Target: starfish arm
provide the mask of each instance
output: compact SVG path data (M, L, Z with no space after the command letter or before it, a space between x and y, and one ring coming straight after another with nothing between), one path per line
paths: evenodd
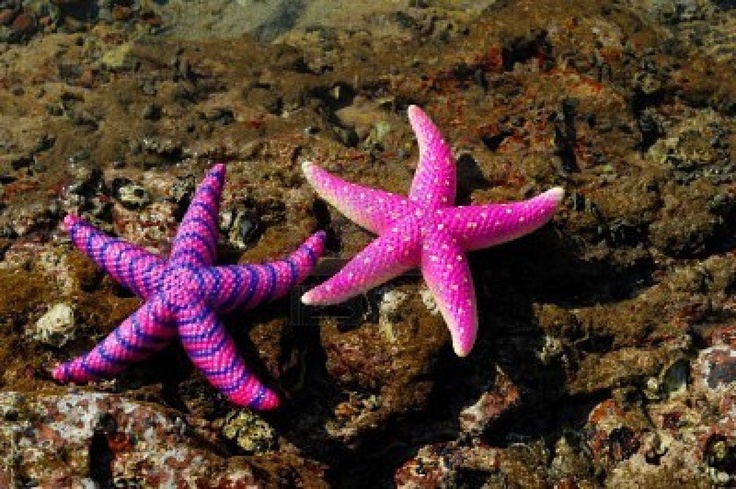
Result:
M324 249L325 233L321 231L311 236L293 253L284 259L260 265L241 265L217 267L211 267L206 269L212 284L208 289L206 302L216 310L224 312L243 307L252 308L262 301L275 299L284 295L294 286L304 280L316 264Z
M144 305L130 316L90 352L53 368L52 377L61 382L88 382L96 379L112 377L130 365L143 359L166 346L176 334L172 316L162 301L156 297Z
M419 161L409 194L409 200L431 208L445 207L454 203L456 188L456 164L449 146L443 138L439 130L427 115L419 107L411 105L408 109L410 123L416 135L419 148Z
M322 198L360 226L376 234L380 234L399 218L412 208L408 199L402 196L385 191L348 182L337 177L309 162L304 162L302 168L307 180Z
M563 188L557 187L526 201L504 204L494 204L458 207L439 210L440 219L446 223L451 234L460 240L466 250L474 250L506 242L532 232L542 226L552 218L564 194Z
M474 288L469 266L463 250L455 239L445 233L435 233L426 237L422 250L421 269L428 286L434 296L440 311L450 331L454 350L457 355L461 357L467 356L473 347L476 336L478 323Z
M186 264L200 266L209 266L215 262L218 241L219 203L225 176L225 165L219 164L210 170L198 187L174 239L170 258L171 264Z
M309 291L302 296L302 302L309 305L325 305L336 304L362 293L391 279L419 265L421 255L420 248L420 231L418 227L414 226L397 227L393 228L386 234L377 238L360 252L337 273L325 282Z
M155 290L162 277L166 264L162 259L140 247L126 242L119 238L112 238L74 215L67 215L64 220L64 226L76 247L90 258L118 282L144 299L148 298Z
M200 302L196 306L186 309L186 316L180 315L177 319L180 337L187 353L198 369L202 371L212 385L222 392L235 404L262 410L276 408L279 402L277 395L261 383L250 369L245 364L238 353L234 342L212 310Z

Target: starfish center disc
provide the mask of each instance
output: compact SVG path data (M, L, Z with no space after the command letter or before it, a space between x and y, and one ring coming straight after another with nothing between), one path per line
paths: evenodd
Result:
M172 305L178 308L183 308L192 303L193 299L201 297L204 287L200 272L194 267L186 265L179 265L170 268L164 277L162 292L167 302Z
M428 210L421 217L417 218L414 224L420 228L422 236L427 236L439 231L446 231L446 224L444 223L442 218L436 210Z

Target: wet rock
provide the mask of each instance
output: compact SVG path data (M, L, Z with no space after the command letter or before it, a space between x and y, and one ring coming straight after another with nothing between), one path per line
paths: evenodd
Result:
M504 482L511 480L523 487L543 487L545 479L540 469L547 452L540 444L532 444L524 448L520 447L504 450L482 444L474 446L465 446L453 443L422 446L416 454L396 470L394 481L396 487L407 488L438 487L460 487L503 486Z
M87 165L76 165L72 167L73 179L72 183L66 188L65 197L65 206L87 214L95 219L95 224L99 224L108 219L112 205L108 198L109 191L105 183L103 174L101 170Z
M712 212L708 204L713 200L716 194L716 190L712 183L704 179L700 179L685 187L670 183L666 186L661 218L653 223L650 228L651 243L664 253L672 256L681 257L691 256L707 251L710 246L715 245L714 241L724 223L723 218Z
M595 406L588 417L589 446L593 452L593 459L609 467L630 458L638 451L642 444L642 424L643 418L639 412L628 412L617 400L610 399Z
M507 411L520 403L521 399L521 392L501 370L497 368L495 381L492 387L482 394L476 403L462 410L459 416L460 427L463 432L477 437L483 433Z
M22 168L26 168L32 165L34 161L33 156L29 154L8 154L0 156L0 165L7 170L7 169L18 170Z
M182 143L167 138L153 137L142 138L140 142L143 150L149 153L168 159L177 159L181 156L183 149Z
M736 469L736 442L733 438L729 438L724 436L712 436L707 440L704 452L705 458L709 466L712 470L714 482L725 485L729 484L733 478L730 476Z
M232 411L222 422L222 433L225 438L233 442L246 454L260 454L274 450L277 446L277 436L274 430L266 421L249 411Z
M59 26L66 32L71 33L78 33L86 31L89 27L89 24L82 18L78 18L74 16L70 15L63 15Z
M358 144L359 140L358 136L354 128L334 124L330 126L330 128L340 142L346 146L350 147L354 147Z
M69 485L74 486L126 484L152 486L184 484L193 485L250 485L260 482L250 465L242 460L235 459L225 460L200 447L185 423L175 413L147 404L138 403L113 395L91 393L43 394L24 394L8 391L0 393L0 432L5 443L0 444L0 481L19 481L18 477L41 486Z
M259 236L261 231L259 220L253 211L243 208L236 208L238 209L222 212L222 228L226 229L229 243L240 249L245 249L251 246Z
M550 474L553 480L557 481L555 485L562 488L566 484L571 484L573 487L582 480L589 481L595 477L595 470L593 466L589 450L584 440L572 433L568 433L559 438L556 443L553 450L554 456L550 464Z
M701 176L705 176L716 181L733 175L735 170L730 157L730 126L727 121L713 111L699 112L691 118L684 120L667 131L667 136L651 146L649 153L657 163L670 166L673 170L678 182L687 183Z
M44 229L49 229L52 222L58 219L58 207L44 202L31 202L22 207L15 207L8 210L0 215L0 226L5 225L8 232L13 236L20 237L31 235Z
M3 292L0 361L4 391L55 388L40 372L83 345L56 352L22 335L49 306L48 297L75 297L74 312L99 335L110 331L134 308L136 300L70 246L49 203L60 196L62 207L138 243L165 253L198 178L175 180L223 160L231 169L223 207L238 211L243 194L255 196L242 207L252 212L228 240L249 251L221 258L235 263L282 252L319 225L330 230L329 252L344 259L362 249L371 237L312 196L297 163L314 159L349 180L405 194L415 168L417 149L403 110L410 102L422 105L442 127L458 160L458 203L483 203L523 198L551 185L564 185L570 196L552 224L533 236L472 256L481 320L477 348L468 359L453 358L446 328L417 277L402 278L357 300L356 316L339 316L355 302L331 308L292 357L284 348L286 304L226 318L241 349L254 344L271 376L289 393L271 428L280 443L257 457L266 486L305 486L304 473L337 484L360 465L369 475L416 486L433 482L459 486L707 487L733 484L734 408L728 352L712 330L726 330L734 312L734 101L734 15L726 2L663 2L608 1L416 2L409 8L384 3L354 5L347 11L310 1L291 11L291 25L276 11L280 2L194 2L168 18L172 37L280 33L279 45L257 44L243 37L191 41L138 35L159 22L138 2L26 2L4 1L0 38L13 39L12 21L25 12L38 20L32 44L0 44L6 89L0 105L0 228L10 231L0 241ZM145 449L116 414L91 421L86 441L101 487L112 478L121 455ZM220 402L191 392L192 375L179 384L192 419L202 424L222 416ZM125 207L104 179L125 178L150 191L151 203ZM249 436L238 447L241 418L233 415L231 440L218 427L207 441L227 453L248 451ZM161 404L157 358L137 368L156 383L125 392ZM177 7L175 2L147 2L163 13ZM22 406L6 410L8 419L26 419ZM293 452L326 461L312 464L294 460ZM294 367L293 383L279 374L284 363ZM169 440L152 439L155 459ZM608 395L619 409L602 416ZM148 480L125 479L118 485L146 485ZM96 26L92 6L109 24ZM511 423L519 411L532 423ZM42 353L18 359L17 349ZM336 134L332 127L353 129L355 134ZM100 383L99 388L120 388L123 383ZM300 400L289 412L289 397ZM188 438L169 444L190 446Z
M35 34L37 27L37 23L35 18L32 14L26 13L22 13L15 17L10 26L13 33L13 39L23 40L28 38Z
M55 347L60 348L76 336L76 325L74 311L72 307L66 303L56 303L42 316L37 320L33 329L28 332L32 339L41 343Z
M112 9L111 16L112 20L117 21L126 21L131 19L134 15L133 9L129 6L119 4L115 4Z
M226 125L230 124L234 122L235 118L233 111L229 108L223 107L213 107L208 110L201 115L205 121L213 123L217 125Z
M42 133L37 139L34 146L33 151L34 153L38 153L49 150L53 147L56 142L56 135L51 133Z
M147 104L141 112L141 117L148 120L156 120L160 119L161 115L161 109L158 105L154 104Z
M647 386L650 392L656 396L660 396L668 399L678 397L682 398L687 393L688 385L690 378L690 368L689 361L684 358L680 358L665 367L657 379L651 379Z
M714 401L720 399L720 395L736 386L736 350L730 346L726 345L717 345L701 351L695 364L693 369L697 369L695 373L703 382L703 386L706 391Z
M637 2L626 2L633 5L634 7L643 9L655 17L662 22L675 23L690 21L704 18L715 13L715 7L711 1L707 0L677 0L673 1L663 0L646 0Z
M10 25L13 20L18 12L16 9L10 8L2 8L0 11L0 25L5 26Z
M151 202L151 197L148 191L143 187L125 178L115 178L111 185L113 194L125 208L133 210L141 209L146 206Z
M244 89L244 95L249 105L260 107L265 111L272 114L280 114L282 107L282 101L280 96L271 89L260 86L255 86Z
M134 243L156 249L165 252L168 248L168 240L175 235L179 222L175 219L176 213L176 206L170 201L154 201L140 208L136 207L131 209L121 206L114 208L112 224L116 234Z
M383 293L379 306L379 326L385 333L389 341L396 341L394 330L395 323L401 321L401 307L408 297L406 293L394 289L390 289Z
M322 342L327 356L326 370L338 385L348 389L356 399L362 399L347 417L338 417L329 429L330 434L338 439L352 440L364 432L373 430L380 426L379 421L406 411L426 408L432 386L428 376L436 364L440 349L449 345L449 335L441 319L428 313L418 293L413 292L397 304L390 314L390 331L370 322L376 321L371 312L380 309L381 295L373 297L370 305L357 300L346 305L344 317L338 310L332 318L321 325Z
M108 46L101 59L102 66L113 72L124 72L133 70L138 63L135 58L132 52L132 43L122 43L124 44Z

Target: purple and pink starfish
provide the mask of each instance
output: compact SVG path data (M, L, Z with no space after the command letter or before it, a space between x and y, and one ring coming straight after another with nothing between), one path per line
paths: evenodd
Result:
M285 259L259 265L214 266L217 251L219 202L225 178L225 165L216 165L207 175L198 188L177 232L168 261L122 239L110 237L73 215L66 216L64 224L75 245L120 283L144 299L145 303L89 353L54 368L52 376L60 382L84 382L113 376L130 365L161 349L178 336L192 361L204 374L208 380L235 404L260 409L273 409L279 404L277 395L260 382L241 358L232 339L216 315L239 308L251 308L264 301L282 296L306 277L322 253L325 237L323 232L318 232L306 240L298 250Z
M419 162L408 197L344 181L308 162L303 163L304 174L319 195L356 223L379 236L330 279L303 295L302 302L312 305L335 304L367 291L415 267L419 267L450 330L454 350L458 356L466 356L474 345L478 324L473 283L465 252L507 242L538 229L552 218L564 194L562 187L555 187L532 199L515 203L462 206L454 206L456 186L456 163L447 144L438 129L424 112L415 106L409 106L408 115L419 144Z

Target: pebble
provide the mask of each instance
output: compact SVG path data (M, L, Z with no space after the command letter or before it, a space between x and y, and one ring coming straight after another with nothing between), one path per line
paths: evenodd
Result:
M222 428L222 433L225 438L234 442L244 451L248 454L260 454L274 450L276 447L276 435L272 427L262 419L250 411L232 411L225 419Z
M253 243L259 234L260 228L257 217L250 211L245 209L238 209L233 211L223 213L223 222L224 226L227 230L228 240L231 244L240 249L246 248Z
M35 33L37 26L36 20L31 14L25 13L21 13L12 21L11 28L15 35L21 38L27 38L31 36Z
M17 13L16 9L6 8L0 10L0 25L7 26L11 24Z
M36 323L31 335L34 340L44 344L58 348L64 345L75 336L75 318L73 309L68 303L57 303L52 306Z
M142 118L149 120L158 120L161 116L161 107L156 104L147 104L143 109L141 113Z
M113 194L126 209L134 210L138 210L148 205L151 201L150 193L143 186L124 178L113 179L112 186Z

